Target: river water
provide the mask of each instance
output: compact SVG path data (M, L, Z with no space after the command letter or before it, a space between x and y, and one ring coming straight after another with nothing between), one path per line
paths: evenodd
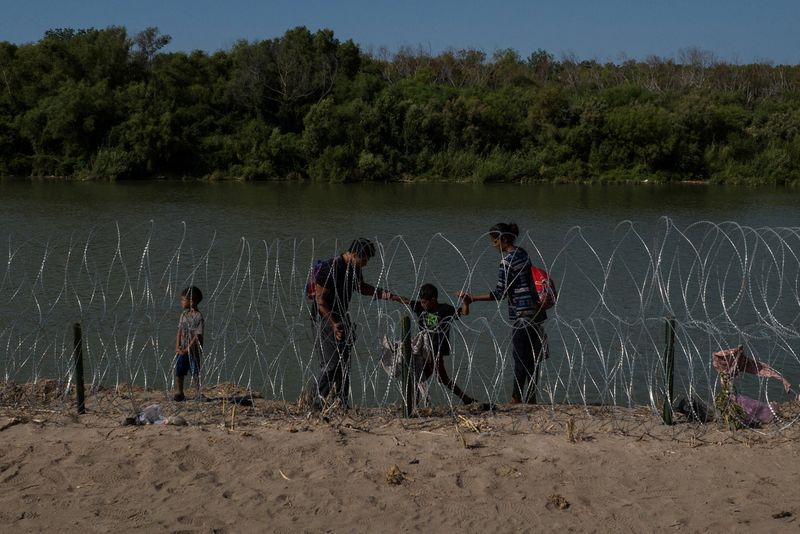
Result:
M442 300L453 302L459 288L481 293L493 287L499 258L485 235L492 223L514 221L523 231L520 243L555 279L561 293L547 326L551 356L543 368L541 398L548 402L657 404L663 390L664 316L673 315L677 322L675 395L711 396L718 382L709 360L711 351L741 344L796 383L800 381L798 276L800 191L690 185L543 185L216 183L146 182L100 183L0 181L0 242L4 250L0 273L0 364L7 380L70 376L71 324L82 322L92 382L100 384L133 382L170 388L179 291L188 284L198 285L207 296L200 307L206 318L206 380L234 382L259 389L268 397L293 400L316 371L310 322L303 289L312 260L334 256L355 237L366 236L378 242L380 254L364 269L365 279L409 297L426 281L439 286ZM510 395L511 365L505 304L478 303L453 332L455 350L447 366L474 396L501 402ZM380 405L398 401L397 388L380 366L380 338L397 336L404 306L354 297L351 311L360 327L353 364L352 397L355 404ZM745 378L742 388L755 396L780 401L780 386ZM440 387L430 390L433 402L448 400Z

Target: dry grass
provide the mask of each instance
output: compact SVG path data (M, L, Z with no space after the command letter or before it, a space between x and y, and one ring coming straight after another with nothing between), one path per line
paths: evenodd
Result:
M739 443L749 446L800 440L800 401L783 403L779 408L781 416L776 422L758 429L729 430L721 423L688 423L683 416L677 415L673 426L663 426L659 416L648 407L545 405L520 406L500 405L492 412L473 411L469 406L439 406L427 408L414 418L404 419L400 405L375 408L356 407L345 411L334 402L319 412L302 403L263 399L259 394L229 383L222 383L202 389L209 402L173 402L169 392L132 386L86 388L87 414L122 421L148 404L160 404L166 417L182 416L189 425L216 425L232 432L246 432L248 427L267 426L298 432L312 431L319 426L329 426L340 432L372 432L392 426L414 431L452 434L454 427L457 440L463 448L479 448L481 436L518 433L561 434L570 443L592 442L597 435L612 434L627 436L637 440L670 440L693 448L722 443ZM0 413L8 418L63 420L76 418L74 388L55 380L41 380L36 382L19 384L12 382L0 383ZM246 397L253 405L244 406L230 402L235 397Z

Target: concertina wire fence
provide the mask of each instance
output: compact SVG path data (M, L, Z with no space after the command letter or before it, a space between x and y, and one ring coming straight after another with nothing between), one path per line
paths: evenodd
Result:
M186 236L161 237L153 224L144 228L97 227L87 235L62 241L17 241L9 235L0 274L0 367L5 383L27 383L56 378L65 393L74 381L72 323L81 323L87 384L94 388L131 384L163 390L168 396L174 384L174 350L180 291L191 284L200 287L205 297L200 306L206 322L203 369L204 384L229 383L261 393L265 398L296 402L302 390L318 373L319 359L313 349L314 333L305 287L314 260L329 258L344 249L348 242L297 240L219 242L213 235L201 243ZM753 228L731 223L698 222L681 229L665 217L645 232L635 223L622 221L610 235L592 239L585 228L574 227L558 239L556 254L542 255L535 235L522 234L517 243L527 249L534 263L548 270L559 288L559 300L545 324L550 356L542 365L537 398L541 404L560 405L648 406L659 412L664 398L665 317L676 318L674 398L694 398L711 405L721 383L711 364L711 352L742 344L750 355L778 370L796 386L800 375L800 228ZM413 249L403 236L376 240L377 255L364 270L365 280L411 298L427 281L439 287L441 301L457 304L456 291L484 292L494 286L499 257L483 234L469 250L461 250L444 234L435 234L422 249ZM449 373L468 393L484 402L501 403L509 399L513 373L506 303L474 303L470 314L454 324L451 334L453 354L446 359ZM384 407L403 402L399 379L389 377L381 365L381 338L399 339L401 318L413 313L403 305L354 295L349 311L358 327L351 372L351 404ZM738 379L738 390L762 401L784 403L792 400L775 381L749 376ZM430 389L431 403L452 406L457 402L434 379ZM796 415L776 419L780 428L794 424Z

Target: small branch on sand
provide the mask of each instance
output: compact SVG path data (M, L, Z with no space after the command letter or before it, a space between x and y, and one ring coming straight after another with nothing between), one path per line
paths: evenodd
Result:
M0 431L3 431L11 427L21 423L23 422L23 419L19 417L13 417L0 426Z

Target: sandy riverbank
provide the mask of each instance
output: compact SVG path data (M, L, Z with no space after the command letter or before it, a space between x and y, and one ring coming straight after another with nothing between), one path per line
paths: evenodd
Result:
M800 477L800 433L796 429L728 432L713 426L663 425L647 411L603 408L500 407L494 413L444 412L406 421L389 409L357 410L320 416L286 404L257 399L254 407L232 407L221 402L183 403L164 401L164 393L138 391L133 398L90 399L88 414L77 418L68 405L0 407L0 530L7 532L54 531L124 532L142 528L144 532L366 532L387 531L482 532L551 531L638 532L661 531L797 531L800 527L797 482ZM188 425L121 426L129 402L140 406L158 400L166 416L180 415Z

